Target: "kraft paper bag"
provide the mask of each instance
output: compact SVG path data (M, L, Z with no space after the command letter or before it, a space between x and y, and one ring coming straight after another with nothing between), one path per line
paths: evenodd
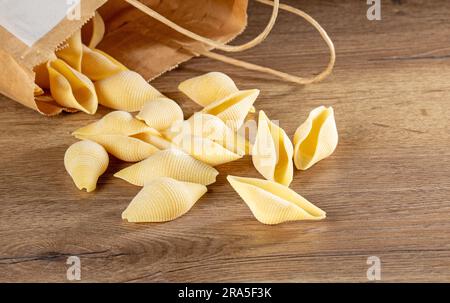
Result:
M193 49L201 47L208 49L212 48L182 35L160 22L154 19L122 0L1 0L0 9L0 93L28 107L46 115L56 115L66 109L51 101L36 99L34 95L35 81L34 67L51 59L58 48L73 34L91 20L97 9L105 21L106 31L104 38L98 47L147 79L150 80L186 61L193 57L191 52L186 51L186 46ZM224 43L232 40L245 29L247 22L247 0L142 0L141 2L177 24L204 37Z

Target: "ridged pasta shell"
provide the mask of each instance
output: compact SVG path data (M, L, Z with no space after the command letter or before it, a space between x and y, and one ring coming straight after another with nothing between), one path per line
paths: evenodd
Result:
M71 134L78 138L81 136L91 135L106 134L110 134L130 136L149 131L157 134L159 133L148 126L144 123L134 118L130 113L123 111L114 111L109 113L103 117L99 120L88 125L78 129Z
M98 179L107 169L109 162L109 158L105 149L100 145L91 141L80 141L73 144L65 151L64 162L65 168L72 178L75 184L79 190L85 189L89 192L95 190Z
M160 133L153 129L133 135L132 136L132 137L148 143L156 147L161 150L167 149L173 146L172 143L162 136Z
M289 221L304 220L320 220L326 218L326 213L289 188L275 182L271 181L253 178L245 178L228 175L227 179L233 188L246 203L258 221L264 224L277 224Z
M170 148L170 149L159 151L155 153L148 158L138 163L132 165L116 173L114 176L122 179L134 185L141 186L150 181L159 177L169 177L181 181L196 183L206 185L214 183L218 174L218 171L212 167L175 148Z
M293 176L293 165L292 161L293 153L293 145L283 129L278 126L271 121L269 119L263 111L259 111L258 130L253 147L252 156L252 160L255 167L259 173L269 180L274 181L287 186L292 182Z
M254 89L250 90L244 90L230 95L222 99L216 101L210 104L203 109L201 112L217 116L228 125L232 130L238 130L243 124L245 119L253 105L260 92L258 89Z
M145 123L149 126L159 131L164 130L168 128L177 121L181 121L184 119L182 110L180 106L174 101L168 98L162 97L164 98L157 98L153 100L146 102L141 110L135 118L146 122Z
M168 131L164 133L167 137L173 138L181 134L185 135L189 134L200 137L207 138L238 154L245 155L249 148L250 144L245 138L239 135L225 124L221 119L215 116L198 112L193 115L187 120L180 124L174 124Z
M89 114L93 114L97 111L98 101L94 86L91 80L87 77L74 69L62 60L56 59L56 60L47 62L48 73L49 72L50 87L51 95L57 103L65 107L77 109Z
M203 162L212 166L215 166L234 161L240 159L244 155L237 154L225 148L221 145L207 138L204 138L195 136L189 135L184 135L178 136L172 140L176 147L181 149L195 158Z
M82 135L76 136L82 139L90 140L96 142L104 147L109 153L113 155L117 158L124 161L129 162L137 162L147 158L148 157L159 150L159 149L151 144L145 142L135 138L121 135L98 134L100 135Z
M93 81L97 81L102 80L120 72L128 70L125 66L107 54L99 50L95 49L91 49L83 45L83 55L81 65L81 72Z
M193 101L204 107L216 101L224 98L239 91L233 80L226 74L219 72L212 72L186 80L179 84L178 89Z
M207 191L206 186L200 184L178 181L174 179L162 177L154 180L145 185L142 189L134 198L122 214L122 219L125 219L129 222L164 222L173 220L187 213L192 207Z
M63 60L73 68L79 72L81 72L81 65L83 53L82 41L81 36L81 31L79 30L73 34L66 42L67 46L64 48L56 52L57 57Z
M312 110L307 119L296 131L294 137L294 143L295 147L294 152L294 161L297 169L304 170L308 169L316 163L332 154L336 148L338 143L338 134L334 116L334 112L332 107L327 108L322 106Z
M98 97L99 103L109 108L131 112L139 111L144 105L148 101L158 98L164 97L161 93L150 85L142 76L135 72L127 70L118 73L112 76L99 81L95 82L95 86Z

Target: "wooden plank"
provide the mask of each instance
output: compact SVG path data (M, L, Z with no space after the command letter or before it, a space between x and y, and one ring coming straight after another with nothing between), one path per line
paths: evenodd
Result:
M83 281L343 281L366 281L367 257L377 255L382 261L382 281L450 281L450 221L450 161L449 118L450 63L448 1L393 1L382 4L382 21L367 21L366 15L367 6L364 1L291 1L286 2L301 8L316 18L329 32L336 44L338 59L334 74L322 83L303 87L290 84L203 58L194 59L153 82L154 86L181 103L187 114L199 109L176 90L180 81L205 72L216 70L228 73L241 88L261 88L262 94L255 105L281 124L291 136L310 110L322 104L334 106L340 137L339 147L333 156L305 172L296 171L292 188L328 212L327 220L320 222L301 222L270 226L259 224L226 181L226 175L258 176L249 158L221 166L219 179L189 214L175 221L163 224L130 224L122 221L119 215L139 189L113 177L113 173L127 165L113 159L96 192L89 194L77 191L63 168L64 150L75 141L70 135L71 131L99 118L108 111L102 109L93 117L81 113L45 118L3 97L0 112L0 167L0 281L66 281L67 257L73 255L81 257ZM327 53L316 32L302 21L286 13L281 13L279 22L267 41L260 47L232 56L301 75L317 72L327 63ZM235 43L250 39L264 26L271 8L251 3L248 29Z

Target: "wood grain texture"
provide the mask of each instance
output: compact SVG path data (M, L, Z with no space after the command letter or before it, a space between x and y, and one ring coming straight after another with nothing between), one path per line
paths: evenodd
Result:
M194 59L153 82L155 87L180 102L188 115L199 108L177 91L178 82L193 76L216 70L229 74L241 88L260 88L262 92L256 106L281 123L290 137L312 108L323 104L334 106L340 137L339 147L332 156L305 172L296 171L292 188L326 211L329 218L320 222L302 222L265 226L256 221L247 207L225 180L227 175L258 176L249 158L221 166L218 181L186 216L166 224L132 224L121 221L120 214L140 189L111 176L126 165L113 159L106 174L101 178L97 191L89 194L78 191L64 170L63 157L65 149L74 141L69 132L100 117L108 111L102 108L95 118L82 113L46 118L2 96L0 112L0 281L66 281L67 257L73 255L81 257L82 281L168 281L172 282L273 281L281 282L328 281L366 281L367 257L377 255L382 261L382 281L450 281L450 122L450 42L449 1L383 1L381 21L367 21L365 1L285 1L313 15L328 31L336 44L337 64L333 75L322 83L301 87L203 58ZM327 62L327 51L316 32L306 23L287 13L281 13L277 26L264 44L234 57L303 75L319 71ZM252 2L248 29L236 42L250 39L263 27L270 13L270 8Z

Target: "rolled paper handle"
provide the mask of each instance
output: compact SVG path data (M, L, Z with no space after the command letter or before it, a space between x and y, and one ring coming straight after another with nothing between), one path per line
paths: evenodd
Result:
M260 3L273 7L272 14L268 24L260 34L252 40L241 45L229 45L217 42L194 33L178 25L137 0L123 0L153 18L159 21L178 32L192 39L203 43L211 47L227 52L240 52L251 48L259 44L265 40L271 31L277 19L280 8L303 18L315 28L316 28L327 45L330 51L330 59L326 68L319 74L313 77L306 78L297 76L270 68L258 65L232 58L206 50L199 51L189 50L196 55L200 54L216 60L247 69L276 76L286 81L293 82L299 84L308 84L321 81L331 73L334 67L336 58L335 48L331 39L319 23L306 13L298 9L288 5L279 3L279 0L269 1L271 0L254 0Z

